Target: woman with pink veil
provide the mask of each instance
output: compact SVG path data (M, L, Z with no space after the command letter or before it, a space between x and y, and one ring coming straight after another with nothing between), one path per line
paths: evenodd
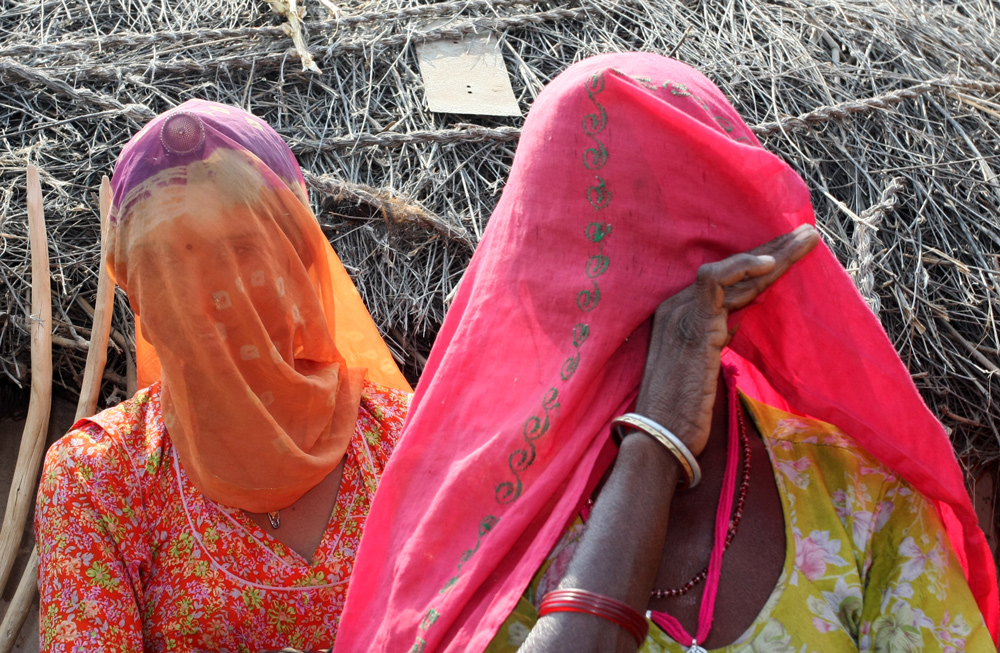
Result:
M897 651L995 651L998 624L996 572L947 436L921 399L881 327L816 231L807 187L787 164L764 150L715 85L690 67L649 53L598 56L570 67L540 94L527 119L507 186L445 321L414 399L401 442L387 468L361 544L335 650L340 651Z

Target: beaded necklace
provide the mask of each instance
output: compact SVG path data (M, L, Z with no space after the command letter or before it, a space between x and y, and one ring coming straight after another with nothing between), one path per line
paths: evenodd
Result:
M664 612L647 611L647 616L668 635L679 643L691 641L686 653L708 653L699 643L705 641L711 629L721 574L722 557L735 535L742 512L749 480L750 451L746 427L737 393L733 371L724 367L728 389L729 415L738 415L736 420L730 420L727 459L720 501L716 517L714 542L708 566L684 586L675 590L653 590L653 596L657 592L664 592L663 596L677 596L686 593L703 579L707 580L699 612L698 627L695 635L689 634L676 618ZM742 479L738 501L735 496L738 433L745 451ZM735 502L737 506L736 514L730 519Z
M730 521L723 550L728 550L735 536L739 526L749 485L750 476L751 454L748 436L741 405L738 416L741 440L743 448L743 466L740 486L737 498L735 511ZM679 588L663 589L653 589L650 594L651 598L659 599L684 595L703 581L708 576L708 565L707 565L686 583Z

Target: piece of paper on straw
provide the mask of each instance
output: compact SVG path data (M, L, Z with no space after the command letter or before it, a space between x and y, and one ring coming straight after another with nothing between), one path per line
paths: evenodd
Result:
M476 35L469 35L460 39L448 39L417 45L417 52L419 65L429 109L433 112L501 116L520 116L521 112L514 95L509 76L501 53L496 35L487 33Z

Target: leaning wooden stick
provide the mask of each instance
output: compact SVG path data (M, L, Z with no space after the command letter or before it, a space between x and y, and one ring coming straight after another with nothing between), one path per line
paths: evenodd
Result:
M37 575L38 559L37 552L33 549L26 568L22 575L16 591L0 626L0 653L11 653L19 633L25 621L37 590Z
M131 348L126 347L124 351L126 360L126 392L128 397L134 396L137 391L137 375L136 360Z
M90 345L75 420L95 414L97 407L109 340L113 307L114 287L106 267L108 234L108 221L112 195L109 179L104 175L100 189L101 251L99 267L97 295L93 316ZM27 615L37 590L37 578L38 556L33 550L16 592L0 627L0 653L10 653Z
M108 343L110 335L114 297L114 287L107 269L108 216L110 211L112 194L108 177L103 176L100 190L101 250L98 274L98 281L90 343L76 415L76 420L96 414L104 368L106 364Z
M98 276L98 283L88 355L75 420L93 415L96 411L109 341L113 307L114 287L107 269L108 224L112 195L109 179L104 175L100 189L101 250ZM33 550L14 597L0 627L0 653L10 653L24 623L37 590L37 576L38 560L37 551Z
M0 588L5 586L18 550L29 510L34 500L34 491L46 439L51 404L52 384L51 327L51 295L47 241L40 184L37 168L29 165L27 171L27 201L32 273L31 326L31 388L28 412L2 526L0 530Z

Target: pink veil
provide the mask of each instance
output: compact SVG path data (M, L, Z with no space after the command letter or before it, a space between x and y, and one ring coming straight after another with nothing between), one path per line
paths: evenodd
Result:
M598 56L570 67L542 92L528 116L507 187L458 292L416 392L403 437L382 479L360 547L335 651L472 651L484 649L581 502L608 438L607 423L634 399L643 367L650 316L661 301L693 282L697 266L755 246L814 219L806 186L788 165L762 148L720 92L706 77L684 65L649 53ZM732 317L740 326L731 348L750 362L797 411L837 425L928 497L939 512L995 640L998 626L995 570L947 436L922 401L883 330L829 250L821 245L751 306Z

